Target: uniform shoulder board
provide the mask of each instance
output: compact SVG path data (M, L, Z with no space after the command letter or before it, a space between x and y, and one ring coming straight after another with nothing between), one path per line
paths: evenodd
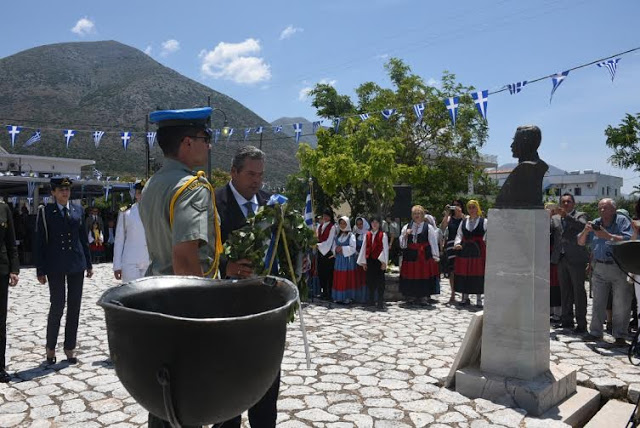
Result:
M125 205L127 206L122 206L120 209L121 212L123 212L127 211L130 207L130 205Z

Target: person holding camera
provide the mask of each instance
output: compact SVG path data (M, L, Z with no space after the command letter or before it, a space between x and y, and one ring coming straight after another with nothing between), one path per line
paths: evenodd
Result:
M615 264L610 247L612 243L630 239L632 234L631 222L626 216L616 213L616 204L611 198L604 198L598 204L600 217L586 224L577 238L578 245L583 246L590 241L593 260L592 285L593 289L593 310L589 338L594 339L601 339L603 335L603 325L605 321L608 296L611 290L613 298L612 304L613 320L612 334L615 340L615 345L626 346L626 338L630 317L631 303L633 295L633 288L628 285L626 279L626 274Z
M557 213L551 217L550 230L554 244L550 259L551 263L557 265L558 277L560 286L562 311L560 327L570 329L577 334L587 333L587 296L585 288L586 267L589 260L589 255L585 247L578 245L577 236L584 228L587 223L587 217L584 212L576 211L574 197L569 193L564 193L561 198ZM574 304L576 326L574 330Z
M457 252L454 248L454 244L458 229L464 217L462 207L464 206L460 200L454 200L451 204L446 206L443 215L443 219L440 225L440 230L444 236L445 244L445 252L446 262L444 272L446 277L448 276L451 289L451 296L447 304L455 304L454 269L454 263Z

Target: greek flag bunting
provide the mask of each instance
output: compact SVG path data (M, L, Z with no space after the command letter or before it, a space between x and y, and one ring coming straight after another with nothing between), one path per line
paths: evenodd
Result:
M68 150L71 141L74 137L76 133L77 132L71 129L67 129L63 131L63 133L65 140L66 147Z
M288 202L288 198L280 194L275 194L271 196L266 205L268 206L272 206L278 204L282 205Z
M276 125L278 126L273 126L273 133L275 134L281 132L282 132L282 126L280 125Z
M313 228L313 212L312 207L311 190L309 190L307 194L305 202L304 217L305 224L310 228Z
M552 91L550 97L550 104L552 100L552 98L556 90L568 75L570 71L564 71L564 72L556 74L551 77L553 86Z
M364 114L360 114L359 116L362 121L367 121L365 120L369 119L370 115L369 113L362 113Z
M128 146L131 139L131 133L127 131L121 133L122 144L125 151L126 151Z
M97 130L93 132L93 139L95 147L98 148L102 138L106 132Z
M511 95L519 93L527 83L527 81L521 81L523 82L518 82L510 84L507 85L508 88Z
M420 122L422 119L424 112L425 108L425 104L423 103L418 103L413 106L413 109L417 119L417 122Z
M459 97L452 97L445 99L445 101L444 102L452 121L453 126L455 126L459 104Z
M612 82L613 82L615 75L617 67L617 64L620 59L621 58L618 58L614 59L599 63L597 63L597 66L602 68L603 67L607 69L611 77Z
M396 109L383 109L381 112L382 116L386 119L384 120L389 120L392 115L396 112Z
M217 144L218 141L221 134L221 133L220 129L215 129L214 132L214 144Z
M256 134L262 134L263 132L263 126L260 126L256 128L254 132Z
M25 142L25 146L30 146L37 142L41 140L41 133L40 129L39 129L34 132L34 134Z
M251 132L252 128L245 128L244 133L244 141L248 141L247 140Z
M488 90L481 91L472 93L472 97L481 116L486 120L487 111L488 97Z
M295 134L296 144L299 144L300 138L302 131L302 123L294 123L293 126Z
M20 133L22 129L22 127L13 125L6 126L6 127L10 135L11 142L11 146L13 147L15 143L17 137Z
M146 136L149 149L153 148L153 146L155 142L157 133L155 132L147 132Z
M230 141L231 137L232 136L234 132L234 128L230 128L227 136L227 142Z
M335 118L333 122L334 122L334 132L337 133L339 132L339 128L342 121L342 118L338 117L339 118Z
M318 128L321 126L322 122L322 120L318 120L320 121L314 121L312 125L312 131L314 135L316 133Z

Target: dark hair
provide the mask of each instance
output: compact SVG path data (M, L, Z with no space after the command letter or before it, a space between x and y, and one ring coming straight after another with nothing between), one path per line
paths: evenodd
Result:
M370 222L377 221L379 223L381 223L381 219L380 216L374 215L376 216L371 216L370 221Z
M156 137L158 144L162 150L164 155L170 157L176 157L178 154L179 148L184 137L191 135L195 135L197 132L204 131L204 128L200 128L189 126L170 126L168 127L163 127L158 129Z
M561 200L564 197L570 197L572 201L572 203L576 204L575 203L575 199L574 196L570 193L567 192L565 193L561 196Z
M332 222L334 221L334 214L331 208L325 208L322 213L324 215L326 215L330 217Z
M248 145L239 148L236 152L232 160L231 169L235 168L237 172L241 172L243 168L246 159L257 160L265 160L265 153L261 150L252 145Z

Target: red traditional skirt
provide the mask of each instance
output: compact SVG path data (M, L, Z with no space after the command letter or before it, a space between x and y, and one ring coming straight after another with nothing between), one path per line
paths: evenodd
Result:
M418 298L428 296L434 294L439 294L439 268L438 264L431 255L430 246L427 241L422 243L411 243L403 252L403 258L400 271L399 286L400 292L405 296Z
M454 276L455 291L460 293L471 294L484 294L484 282L486 255L486 245L482 236L473 236L470 238L463 238L462 244L463 248L455 259L454 266Z

